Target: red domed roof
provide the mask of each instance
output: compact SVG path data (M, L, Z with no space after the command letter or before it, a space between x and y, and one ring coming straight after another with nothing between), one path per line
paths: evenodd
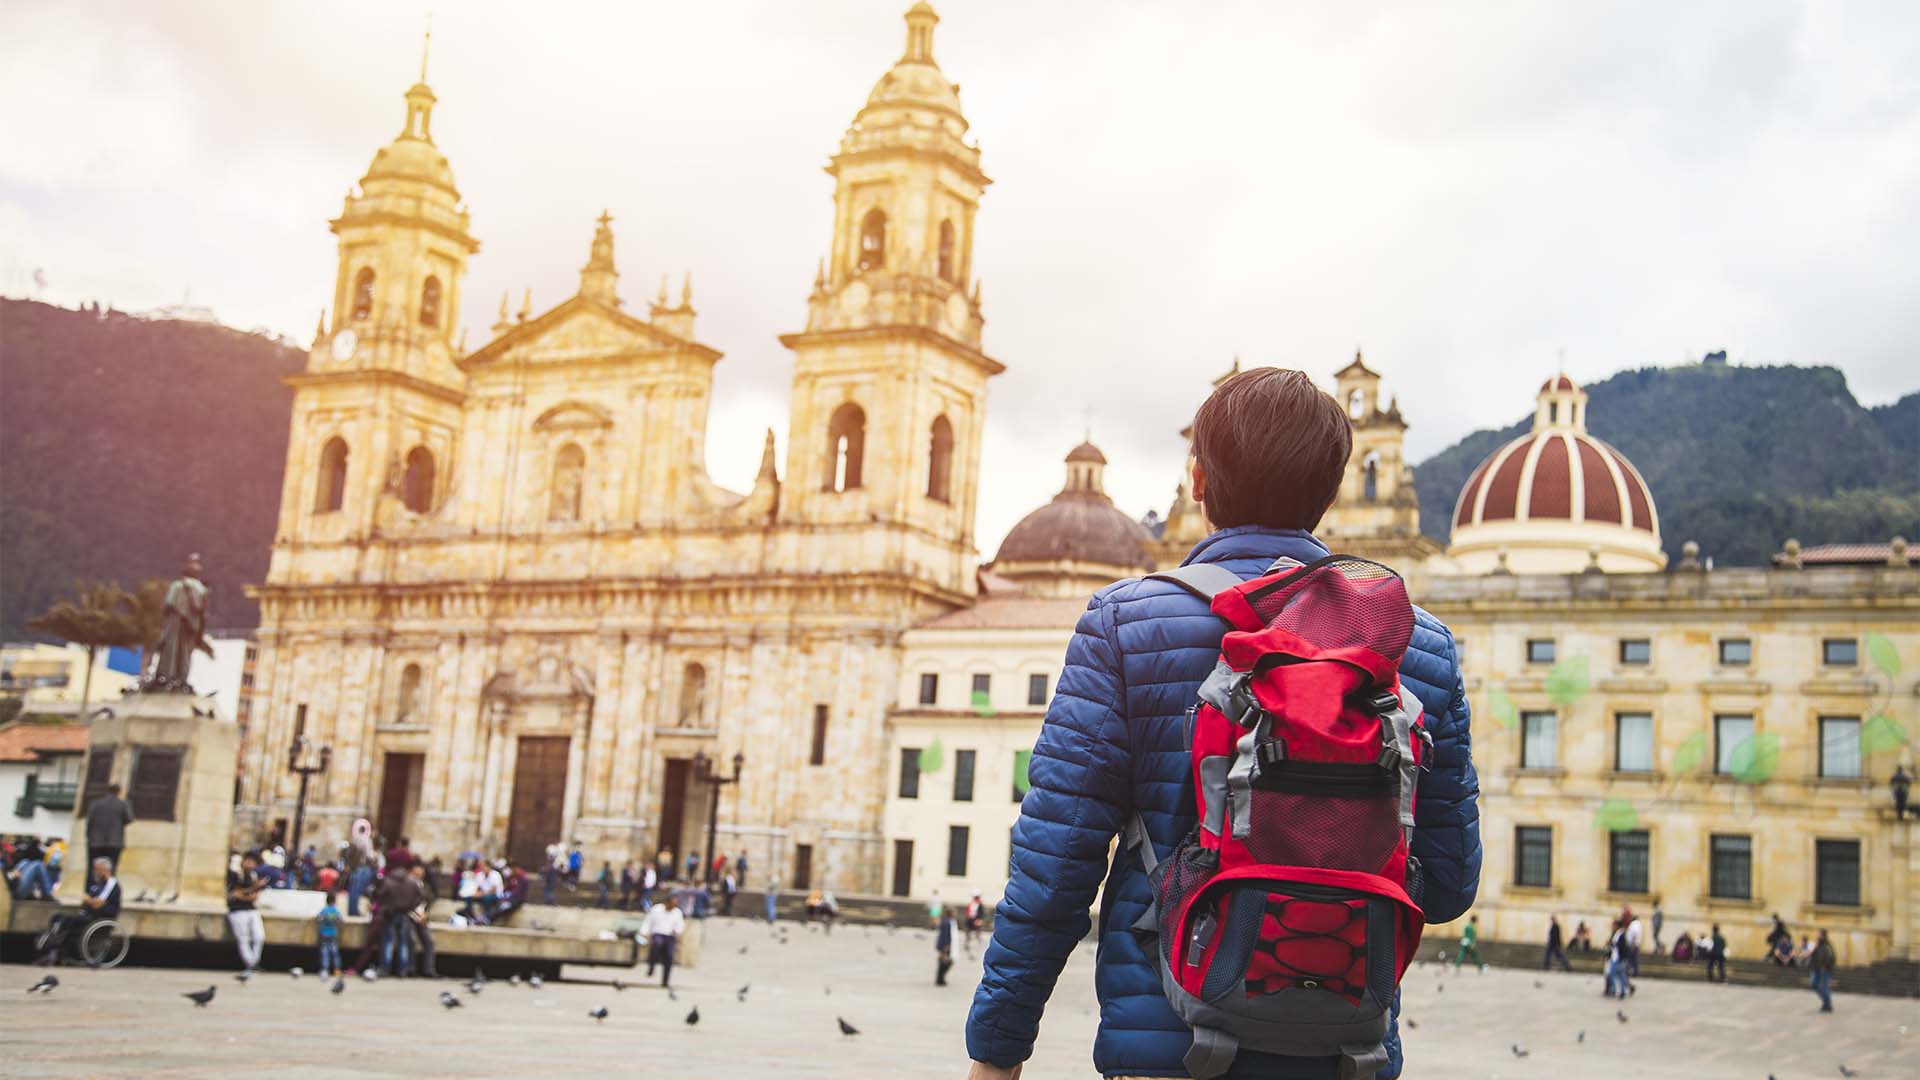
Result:
M1579 388L1566 374L1561 373L1543 383L1540 389L1542 393L1553 391L1573 391Z
M1644 480L1623 454L1581 430L1565 427L1543 427L1513 440L1485 459L1472 475L1461 493L1454 515L1454 528L1505 520L1563 520L1613 524L1657 534L1656 511Z

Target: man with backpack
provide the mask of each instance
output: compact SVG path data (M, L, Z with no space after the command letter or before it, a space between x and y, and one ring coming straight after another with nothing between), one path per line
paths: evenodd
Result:
M1031 1052L1042 1012L1068 954L1089 929L1089 905L1104 881L1095 977L1102 1008L1093 1064L1105 1078L1163 1076L1291 1078L1400 1075L1397 979L1414 953L1422 924L1457 919L1475 898L1481 857L1464 685L1449 632L1410 604L1396 574L1361 560L1334 560L1311 532L1335 498L1348 465L1352 433L1342 408L1300 372L1267 368L1242 372L1219 385L1195 417L1190 490L1216 528L1171 576L1124 581L1097 592L1079 622L1030 764L1031 785L1015 827L1013 865L965 1032L975 1080L1012 1079ZM1339 970L1301 976L1340 951ZM1345 949L1312 948L1335 937Z

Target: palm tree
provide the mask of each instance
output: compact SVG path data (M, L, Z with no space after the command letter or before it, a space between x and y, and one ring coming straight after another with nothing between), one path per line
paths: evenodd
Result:
M78 716L81 721L86 720L91 680L98 648L117 646L147 646L152 643L147 634L151 617L141 601L148 590L143 586L140 600L112 583L82 583L77 587L75 600L57 602L44 613L27 621L28 628L58 637L67 642L85 646L87 650L87 664Z

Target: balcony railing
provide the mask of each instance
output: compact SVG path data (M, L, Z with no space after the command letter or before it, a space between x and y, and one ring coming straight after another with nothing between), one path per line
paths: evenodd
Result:
M37 807L55 811L72 811L78 802L79 788L78 782L56 783L42 783L36 776L28 776L23 794L16 802L14 810L15 817L32 817Z

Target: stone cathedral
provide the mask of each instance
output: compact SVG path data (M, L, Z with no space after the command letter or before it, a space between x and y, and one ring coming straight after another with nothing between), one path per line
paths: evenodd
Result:
M330 225L339 242L333 297L295 390L284 490L262 609L251 728L242 757L235 839L247 842L295 814L294 748L331 746L331 766L309 792L307 837L332 841L363 815L427 853L502 852L531 863L552 841L580 839L595 858L705 850L712 772L742 777L719 792L720 846L779 872L789 885L879 891L887 711L894 698L903 630L971 601L975 588L975 505L987 381L1003 367L981 350L982 315L971 266L976 210L987 183L956 92L932 55L936 13L922 2L908 12L905 52L874 87L832 155L834 234L808 298L806 327L780 339L793 353L789 447L782 465L771 435L752 491L730 492L710 480L702 457L718 350L697 340L690 293L633 312L621 299L611 219L599 218L575 295L545 312L501 310L489 341L470 352L455 342L464 272L480 243L432 128L436 98L424 80L407 91L404 130L379 152Z

